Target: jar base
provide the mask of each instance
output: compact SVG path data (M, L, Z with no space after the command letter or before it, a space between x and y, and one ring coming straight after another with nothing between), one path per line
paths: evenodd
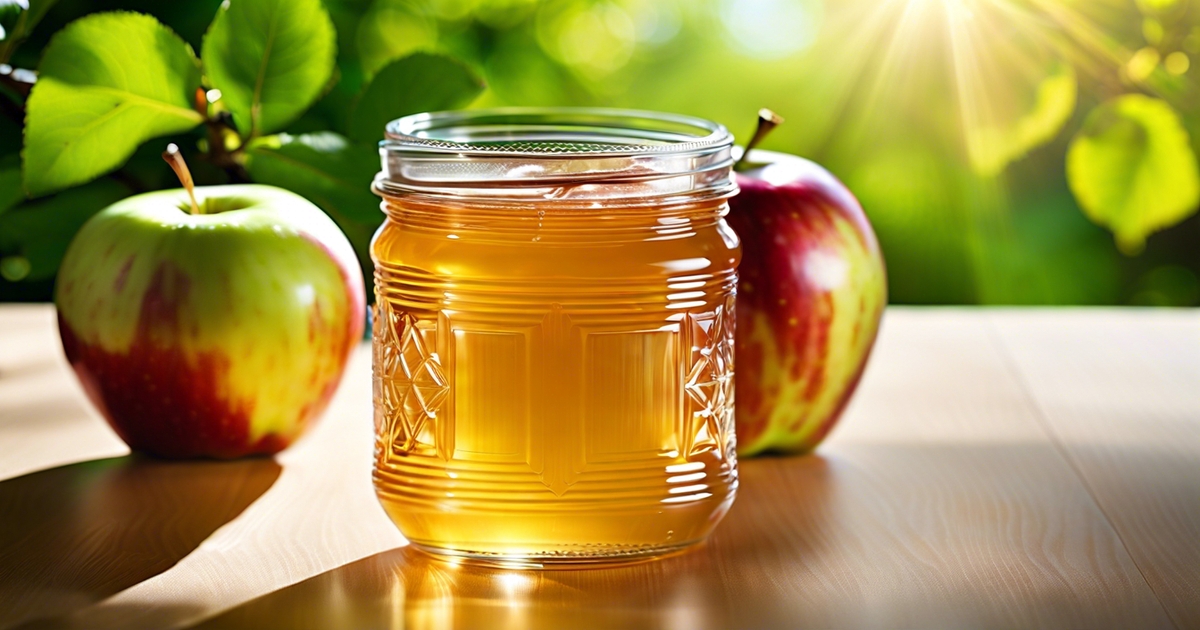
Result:
M410 542L413 548L443 562L456 565L467 565L484 568L549 570L604 569L648 562L681 554L702 544L702 539L683 543L657 546L641 546L634 548L599 548L576 551L541 552L508 554L504 553L481 552Z

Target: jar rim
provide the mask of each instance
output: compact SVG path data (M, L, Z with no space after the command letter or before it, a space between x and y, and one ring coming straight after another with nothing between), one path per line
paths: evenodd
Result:
M723 125L693 116L626 109L554 107L509 107L414 114L390 122L380 146L382 169L374 185L379 194L418 194L511 200L558 200L643 199L661 204L664 197L728 196L737 191L731 172L733 137Z
M565 159L581 156L627 156L669 153L678 154L733 144L733 137L723 125L702 118L678 114L629 109L568 107L504 107L476 110L454 110L414 114L394 120L386 125L384 148L394 151L449 152L467 156L520 155Z

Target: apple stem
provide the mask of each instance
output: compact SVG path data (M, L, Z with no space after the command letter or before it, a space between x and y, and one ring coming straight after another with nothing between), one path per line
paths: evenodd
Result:
M761 108L758 113L758 117L757 126L754 134L746 146L742 154L732 167L734 171L741 171L751 151L776 127L784 122L783 118L771 110L766 108Z
M162 154L163 158L170 166L176 174L182 185L187 192L190 200L191 214L196 215L203 214L194 194L194 182L189 169L177 145L171 142Z

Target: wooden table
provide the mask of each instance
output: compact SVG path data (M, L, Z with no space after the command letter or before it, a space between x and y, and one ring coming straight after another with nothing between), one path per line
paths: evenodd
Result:
M0 318L0 629L31 622L38 627L135 628L667 627L1200 627L1200 311L1158 310L1003 310L891 308L863 386L839 428L815 456L762 458L743 462L741 495L710 542L688 554L652 563L608 570L527 572L451 567L428 560L405 545L374 499L369 479L371 443L369 355L360 348L332 408L315 431L273 460L173 463L135 459L88 405L63 361L49 306L5 306Z

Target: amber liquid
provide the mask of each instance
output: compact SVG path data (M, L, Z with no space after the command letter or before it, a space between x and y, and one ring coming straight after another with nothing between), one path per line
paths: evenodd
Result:
M656 556L699 541L711 531L733 502L737 481L733 412L733 304L739 249L736 238L721 218L727 207L721 201L670 208L599 208L566 204L492 206L429 205L404 198L388 198L388 219L373 242L377 290L374 331L374 397L377 440L374 482L382 505L407 538L424 549L476 559L525 560L537 563L606 561Z

